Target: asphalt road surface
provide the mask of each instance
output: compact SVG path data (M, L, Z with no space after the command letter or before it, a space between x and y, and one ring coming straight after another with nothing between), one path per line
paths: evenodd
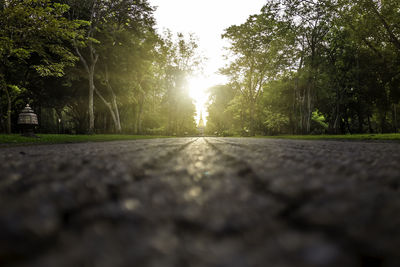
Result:
M400 143L277 140L246 138L174 138L115 142L33 146L0 148L0 266L81 267L133 266L138 267L193 267L210 266L214 267L317 266L400 266Z

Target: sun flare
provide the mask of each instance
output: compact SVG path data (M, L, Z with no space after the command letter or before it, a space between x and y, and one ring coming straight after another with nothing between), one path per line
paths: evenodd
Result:
M196 123L198 123L200 118L200 114L202 114L203 120L205 124L207 120L207 114L208 116L206 105L208 100L208 96L207 89L213 85L212 81L206 79L206 78L202 77L194 76L196 77L191 77L189 80L189 94L192 99L193 99L196 106Z

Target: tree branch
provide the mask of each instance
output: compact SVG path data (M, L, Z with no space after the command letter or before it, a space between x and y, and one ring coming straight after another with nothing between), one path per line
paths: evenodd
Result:
M400 50L400 41L394 34L389 25L385 19L382 15L377 9L374 3L371 3L371 6L372 10L379 19L384 27L389 36L390 41L396 46L396 48Z
M80 52L75 40L73 41L75 50L83 64L87 72L90 73L89 67L86 60L85 59Z

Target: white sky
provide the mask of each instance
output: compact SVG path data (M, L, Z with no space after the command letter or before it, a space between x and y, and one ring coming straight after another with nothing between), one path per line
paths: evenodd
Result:
M223 47L229 45L226 41L221 39L221 35L228 26L244 23L249 16L258 13L267 0L169 0L149 0L150 4L157 7L155 14L158 29L160 33L166 28L170 29L172 32L193 33L198 37L199 49L208 60L204 64L204 75L200 77L194 77L191 81L192 88L190 89L192 97L195 98L198 115L202 110L204 118L205 111L204 104L206 97L204 90L214 85L226 83L226 79L222 76L216 74L219 68L225 65L222 55L224 54Z

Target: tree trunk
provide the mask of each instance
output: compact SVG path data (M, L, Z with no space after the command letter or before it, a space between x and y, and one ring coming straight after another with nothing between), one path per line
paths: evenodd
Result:
M292 111L290 115L291 135L292 134L296 134L296 126L297 118L296 109L297 111L296 104L297 94L297 90L298 84L297 79L296 77L295 86L293 92L293 97L292 102L293 100L292 107Z
M137 103L137 105L135 107L135 115L134 130L134 134L138 134L139 126L139 103ZM168 132L172 132L172 126L170 125L168 127ZM169 125L170 123L171 123L170 121Z
M305 127L305 123L304 119L305 117L304 113L305 101L305 91L303 90L302 89L300 93L299 91L299 105L300 111L299 109L300 123L300 133L303 134L305 133L304 129Z
M143 104L144 100L142 99L139 104L138 120L138 134L142 133L142 118L143 108Z
M94 72L90 71L88 72L89 78L88 76L89 81L88 100L88 104L89 122L89 127L88 132L91 134L95 133L94 132L94 89L95 91L94 82Z
M98 88L94 88L94 89L96 93L99 97L102 100L109 110L112 118L113 119L114 127L116 128L114 128L116 132L120 132L118 131L121 130L116 127L119 125L117 121L117 117L114 111L111 103L107 101L106 100L97 89Z
M370 118L371 118L371 114L368 114L367 118L368 124L369 133L373 133L373 131Z
M387 132L386 129L386 118L387 114L386 110L380 113L380 115L381 133L385 133Z
M345 108L345 120L344 118L345 122L345 126L347 129L348 133L353 134L353 133L350 126L349 122L349 118L347 110Z
M362 133L364 132L363 128L364 120L363 114L361 110L359 110L358 113L358 133Z
M255 135L254 118L254 106L253 99L251 99L249 107L249 114L250 118L249 123L249 134L250 136L254 136Z
M116 94L115 94L113 89L109 81L109 75L107 65L105 68L105 77L107 88L111 96L111 104L110 113L112 109L115 117L115 120L113 116L113 119L116 133L120 133L122 130L120 121L119 108L118 110L117 99Z
M75 50L83 64L88 76L89 87L88 94L88 105L89 123L89 127L88 132L91 134L95 133L94 132L94 99L93 101L95 88L94 82L94 79L95 67L98 60L99 55L97 54L92 46L92 44L89 44L90 52L90 66L89 64L80 52L80 51L76 43L74 43L74 46Z
M311 127L311 123L312 105L312 92L311 84L307 91L307 101L306 124L306 133L309 134L310 132ZM312 81L311 82L312 84Z
M301 123L302 115L302 110L301 105L302 107L301 98L301 94L299 86L300 73L303 67L303 63L304 57L303 59L303 54L301 54L299 66L296 74L294 87L293 100L293 113L294 123L293 127L292 134L296 134L302 131L300 130L302 129L298 129L302 127ZM301 101L298 104L297 101ZM300 126L299 123L299 118L300 120ZM304 51L304 46L302 48ZM300 107L300 109L297 108ZM299 112L300 114L297 113Z
M12 105L11 97L7 88L7 86L5 86L5 90L7 99L7 111L6 115L7 117L6 128L7 134L11 134L11 115L12 109L11 111Z
M338 129L339 123L338 124L340 117L340 102L341 98L340 94L339 85L336 85L336 104L335 115L335 119L333 127L334 133L336 134L338 133Z
M113 94L112 104L115 114L116 118L115 123L116 132L119 133L121 133L122 129L121 125L119 112L118 108L115 94Z
M309 75L307 84L306 95L306 133L309 134L311 129L311 118L313 110L313 97L315 89L315 68L316 70L315 61L315 47L314 43L311 47L311 68L308 75Z
M393 120L394 132L397 133L398 126L397 125L397 108L396 104L393 104Z
M340 114L339 111L339 107L337 106L335 110L335 118L333 126L333 130L336 135L338 133L339 119L340 118L339 115Z
M136 109L136 116L135 121L134 134L138 134L139 130L139 106L137 106Z
M135 113L135 118L134 133L137 134L141 133L142 131L142 117L143 109L144 97L143 95L139 95L138 102L135 108L136 112ZM173 132L172 126L170 124L168 127L170 133ZM176 128L175 131L176 133ZM177 118L176 119L177 121Z

